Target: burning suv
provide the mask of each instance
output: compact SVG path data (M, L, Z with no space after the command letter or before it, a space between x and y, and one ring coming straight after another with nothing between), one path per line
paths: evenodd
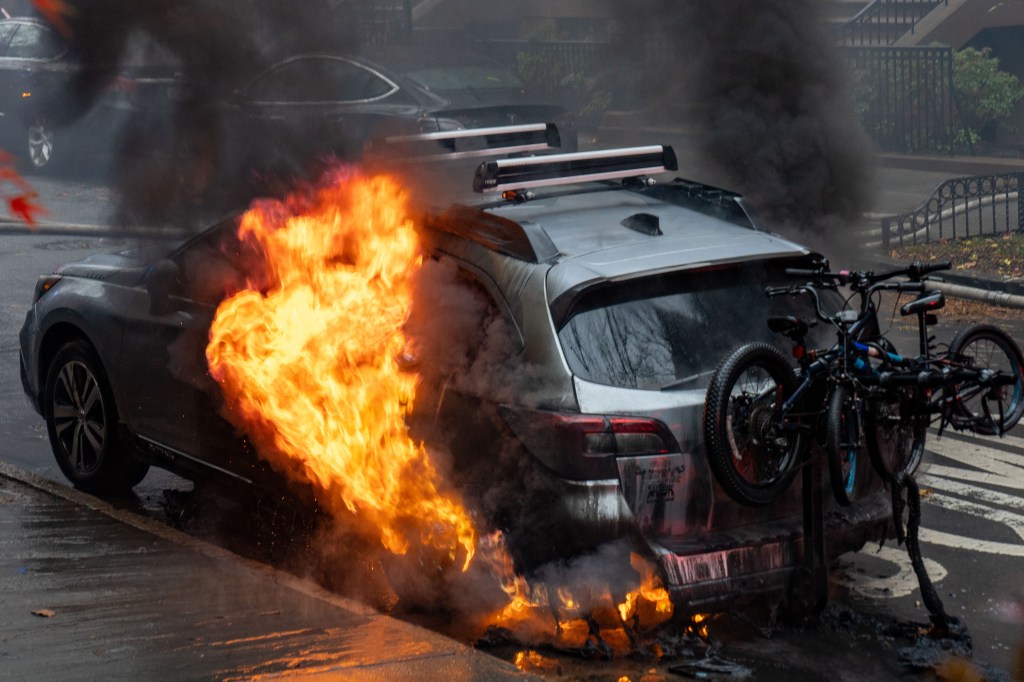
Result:
M804 558L802 494L797 484L775 505L750 509L726 496L709 469L702 441L702 414L709 378L725 353L739 341L772 340L766 321L770 315L807 315L791 297L765 298L765 286L785 282L784 268L807 267L817 255L762 228L737 194L667 175L677 169L671 147L651 147L492 159L476 168L475 197L440 208L423 206L415 221L429 274L407 324L415 343L398 363L423 378L408 423L415 437L448 454L455 482L492 527L503 529L522 571L615 542L638 548L659 562L664 582L678 602L696 606L734 593L785 588ZM22 382L34 406L45 418L61 470L79 487L101 493L122 490L140 481L150 463L187 475L261 484L273 480L272 472L222 419L203 351L216 305L250 275L246 252L237 243L238 217L232 217L166 254L125 253L95 256L41 278L21 334ZM851 506L826 509L827 551L832 557L880 536L888 520L889 502L877 478L857 475L863 489ZM208 287L197 280L220 268L227 274Z

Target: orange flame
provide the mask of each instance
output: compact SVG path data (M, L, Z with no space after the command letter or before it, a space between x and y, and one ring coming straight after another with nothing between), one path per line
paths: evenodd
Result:
M500 531L481 539L481 554L487 561L492 572L499 577L510 602L488 619L510 630L523 640L581 648L592 635L591 621L598 624L601 639L620 655L633 650L633 643L625 629L651 629L671 618L673 607L668 591L661 585L656 570L646 559L634 553L629 558L639 577L639 586L626 594L619 604L608 589L576 594L572 588L561 586L553 589L542 582L530 582L514 571L513 563Z
M307 198L292 197L288 204L254 206L242 217L239 238L255 241L265 256L267 283L240 292L219 305L206 352L211 372L221 386L231 415L269 462L324 491L329 510L340 516L348 512L370 523L386 549L404 555L413 539L447 552L453 561L462 547L464 571L474 556L475 530L462 504L439 490L439 476L422 445L413 442L406 433L404 415L414 399L418 377L400 371L395 359L407 345L402 330L412 302L410 278L420 266L419 244L407 209L408 197L390 177L339 171L336 181Z

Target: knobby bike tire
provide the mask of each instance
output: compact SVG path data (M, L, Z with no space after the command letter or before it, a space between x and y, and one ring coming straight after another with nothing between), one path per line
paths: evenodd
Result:
M831 489L836 500L840 505L849 506L856 498L860 485L858 469L861 454L864 450L864 442L863 431L854 393L845 386L837 386L830 397L827 413L826 434L826 451Z
M706 449L710 468L724 491L734 500L746 506L756 507L768 505L780 498L790 484L797 470L806 438L799 429L779 430L777 421L778 411L785 399L794 392L797 382L793 369L781 351L765 343L751 343L736 348L719 365L713 374L706 398L703 422Z
M999 402L991 390L985 390L966 400L958 399L954 401L955 409L959 416L969 420L975 432L986 435L995 435L1016 425L1024 412L1024 356L1016 342L1004 331L994 326L979 324L962 329L950 343L950 354L966 357L973 368L986 368L1003 371L1017 378L1016 384L994 388L1003 398L1001 429L1000 422ZM962 395L969 382L963 382L955 388L957 395Z
M882 397L869 399L864 411L864 439L869 458L876 472L886 481L890 481L893 474L914 474L923 458L929 416L923 406L923 398L916 387L901 386L889 389Z

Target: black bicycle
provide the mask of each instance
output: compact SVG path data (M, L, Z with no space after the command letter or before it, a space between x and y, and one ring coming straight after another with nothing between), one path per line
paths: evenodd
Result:
M814 320L771 318L768 326L792 339L800 370L794 372L791 361L771 344L756 343L739 346L723 360L713 375L705 404L704 431L709 463L723 489L738 502L754 507L772 503L786 490L813 439L821 443L827 457L832 491L839 504L851 504L859 490L859 455L866 451L876 471L888 481L895 473L913 473L922 459L927 428L938 414L940 424L985 433L1000 433L1016 424L1024 410L1022 360L1019 348L1005 332L987 325L975 325L960 332L943 352L937 352L927 329L945 302L941 292L927 290L927 275L950 267L948 263L914 265L880 275L869 271L787 270L789 274L810 280L802 284L767 289L767 296L806 295L812 299L816 318L834 326L838 342L828 349L808 349L804 341ZM918 317L920 356L905 359L879 331L877 308L882 291L918 293L916 299L901 307L901 313ZM822 311L818 290L837 290L839 285L849 286L853 293L838 313ZM860 298L859 310L845 309L854 295Z
M791 361L773 345L762 343L744 344L728 354L713 374L705 402L704 433L710 466L723 488L732 498L748 506L761 506L775 502L788 487L811 442L817 440L837 456L828 458L834 495L843 504L851 503L858 488L857 455L862 450L860 405L846 385L854 374L870 371L867 352L859 350L858 341L879 337L873 316L843 309L831 315L822 309L819 290L837 290L837 284L820 277L814 282L766 289L766 296L808 296L812 301L816 319L807 320L791 316L768 318L769 329L791 338L799 372L793 370ZM836 328L837 342L827 349L809 349L806 342L810 330L820 320ZM787 274L798 275L811 271L787 270Z

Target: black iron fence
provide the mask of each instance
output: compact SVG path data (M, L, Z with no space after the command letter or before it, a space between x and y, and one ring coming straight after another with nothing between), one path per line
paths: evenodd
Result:
M882 151L901 153L951 154L963 150L964 145L957 138L958 125L953 87L953 49L946 47L839 46L837 50L851 72L852 100L864 128ZM469 46L516 71L537 91L555 99L579 100L583 109L590 102L601 103L631 85L618 82L613 89L600 81L599 74L608 60L603 59L607 50L616 49L621 55L622 47L600 42L586 42L506 40L476 40L465 32L417 30L404 35L407 24L400 20L402 0L395 0L395 5L381 15L377 31L367 38L371 42L410 42L423 45L456 44ZM640 65L636 70L639 81L647 71L678 63L673 44L664 44L651 48L644 43L632 55Z
M596 58L609 46L605 43L591 42L560 42L513 40L487 40L474 43L478 51L498 61L510 66L532 84L545 91L556 92L562 85L562 81L568 74L588 74L592 73Z
M882 248L886 251L893 247L949 239L958 239L1011 232L1024 233L1024 180L1024 172L955 178L945 181L936 188L930 198L914 211L884 219L882 223Z
M953 50L948 47L839 47L839 53L850 68L854 106L866 131L882 150L900 153L954 153L958 148L955 100L953 86Z
M841 44L853 46L882 46L891 45L908 32L913 34L917 23L939 5L948 5L948 0L874 0L856 15L840 27L838 39Z

